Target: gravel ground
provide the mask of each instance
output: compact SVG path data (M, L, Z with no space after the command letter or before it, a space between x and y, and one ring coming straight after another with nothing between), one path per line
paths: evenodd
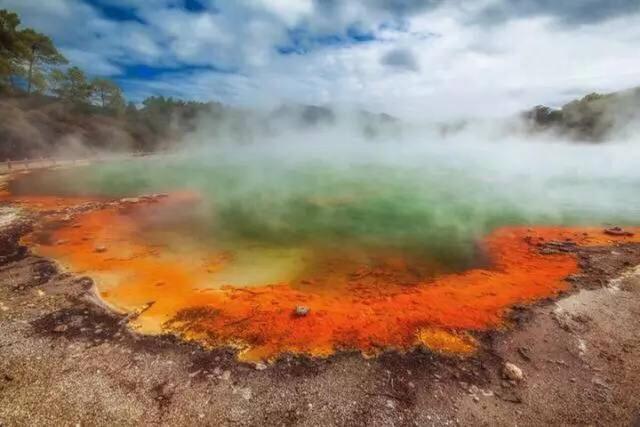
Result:
M631 426L640 421L640 274L640 245L629 245L612 248L577 249L584 273L570 279L576 290L556 301L545 301L533 307L516 307L511 314L510 328L481 336L482 350L470 358L445 357L420 350L407 354L389 353L370 360L354 353L343 353L322 361L288 356L269 366L237 363L231 350L209 351L171 337L143 337L129 331L122 317L109 312L95 297L92 279L61 273L51 261L34 256L17 244L18 238L30 228L28 222L5 210L0 229L0 426L39 425L260 425L345 425L349 426L454 425L589 425ZM504 378L504 363L514 363L524 378L511 380Z

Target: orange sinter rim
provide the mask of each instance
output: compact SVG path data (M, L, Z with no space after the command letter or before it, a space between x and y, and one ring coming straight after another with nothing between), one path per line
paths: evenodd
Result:
M26 238L38 253L55 259L73 271L89 275L95 279L102 299L116 310L140 314L132 317L131 327L148 334L173 333L211 347L230 346L239 349L238 358L249 361L272 360L285 353L324 357L341 350L357 350L366 355L374 355L386 349L409 350L419 345L443 353L462 355L473 353L478 346L471 333L502 327L510 306L531 303L554 296L568 288L565 278L579 270L575 256L569 253L541 254L539 244L552 241L570 241L578 245L591 246L640 241L637 236L614 237L604 234L601 228L500 228L484 239L483 246L489 258L488 267L472 269L458 273L443 273L421 281L406 282L407 263L392 254L383 255L383 261L374 267L351 261L339 265L344 253L332 257L332 266L304 277L305 269L296 271L297 255L279 253L271 258L248 251L243 255L215 250L192 243L168 246L144 233L145 224L171 206L183 209L198 201L197 195L184 192L172 194L153 203L108 203L96 209L78 213L71 218L58 218L58 224L50 229L46 239L38 238L35 233ZM81 204L89 200L45 197L9 197L10 201L41 211ZM251 266L269 273L251 272Z

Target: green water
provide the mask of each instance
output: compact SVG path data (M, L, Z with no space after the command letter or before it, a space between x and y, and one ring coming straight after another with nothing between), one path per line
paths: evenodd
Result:
M376 151L377 147L368 147L366 151L348 150L328 153L321 150L293 154L284 149L276 151L239 149L232 152L212 150L182 157L100 164L89 167L34 174L12 183L12 192L23 194L96 195L115 197L184 190L196 191L203 197L202 203L190 209L176 227L200 241L214 240L232 246L235 242L267 248L294 248L305 244L322 247L329 251L346 246L375 249L391 249L417 258L428 257L457 270L478 262L478 241L491 230L504 225L548 225L611 224L634 225L640 223L640 173L635 172L629 155L615 149L596 151L586 148L554 148L547 152L542 148L500 149L463 146L449 149ZM616 161L621 162L618 169L609 167Z

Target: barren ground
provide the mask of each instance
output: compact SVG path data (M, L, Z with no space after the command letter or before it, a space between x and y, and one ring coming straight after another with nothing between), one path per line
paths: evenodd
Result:
M407 354L389 353L370 360L354 353L345 353L323 360L285 356L269 367L237 363L231 350L210 351L169 337L144 337L128 331L122 318L107 311L95 297L92 279L60 272L52 261L35 256L17 243L20 236L28 230L29 223L6 209L0 216L0 425L193 425L557 425L638 425L640 417L640 267L640 245L630 244L604 248L576 248L583 274L569 278L575 290L556 301L545 301L533 307L515 307L510 328L482 336L483 349L470 358L447 357L420 350ZM503 378L503 363L512 362L524 371L524 381L509 381Z

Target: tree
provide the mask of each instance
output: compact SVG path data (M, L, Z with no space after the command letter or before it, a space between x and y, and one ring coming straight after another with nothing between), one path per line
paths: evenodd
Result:
M138 111L138 109L135 104L136 103L130 102L129 102L126 107L126 114L129 115L137 115Z
M17 14L3 9L0 12L0 49L2 50L3 54L8 51L12 51L17 41L17 28L20 24L20 20Z
M125 100L121 88L116 83L111 80L103 78L97 78L92 81L93 97L95 101L104 109L116 115L121 115L124 113L126 106Z
M38 78L38 81L45 82L44 71L47 67L58 65L66 64L67 60L56 48L50 38L31 29L26 29L19 32L19 42L21 46L22 55L27 63L27 93L31 93L32 88L34 84L34 80Z
M33 89L44 91L46 83L46 72L49 67L67 63L66 59L56 48L50 38L29 28L18 31L20 20L17 14L4 10L0 10L0 77L14 85L14 77L23 77L27 83L27 92L31 93Z
M134 102L129 102L126 106L125 112L124 114L126 119L130 122L134 122L139 120L139 112L137 107Z
M20 52L19 43L19 36L17 28L20 24L20 20L17 14L4 10L0 10L0 84L5 84L9 83L13 86L12 76L16 74L16 68Z
M68 69L64 72L58 69L53 70L49 76L49 82L52 92L65 102L76 107L89 105L92 93L92 86L88 81L83 71L79 68L75 66Z

